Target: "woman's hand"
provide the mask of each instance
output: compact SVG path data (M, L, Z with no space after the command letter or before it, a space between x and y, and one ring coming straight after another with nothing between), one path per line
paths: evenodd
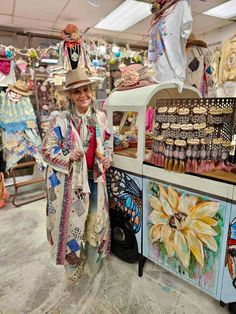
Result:
M69 160L72 161L79 161L82 157L84 154L82 150L78 148L74 148L69 154Z
M110 159L107 157L102 157L100 160L100 161L102 164L105 171L110 167Z

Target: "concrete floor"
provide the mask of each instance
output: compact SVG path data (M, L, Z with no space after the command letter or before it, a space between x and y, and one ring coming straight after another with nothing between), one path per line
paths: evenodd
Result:
M42 313L63 314L76 314L80 313L89 314L197 314L221 314L228 313L227 309L220 307L218 302L150 262L146 263L143 277L139 278L137 274L137 265L124 263L114 256L110 255L104 262L100 272L94 277L85 270L81 279L77 284L65 278L63 267L53 265L46 239L45 224L45 199L14 209L10 204L0 210L0 314Z

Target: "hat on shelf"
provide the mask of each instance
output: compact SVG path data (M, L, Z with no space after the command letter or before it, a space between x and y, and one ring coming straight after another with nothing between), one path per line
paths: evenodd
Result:
M15 92L15 93L19 94L23 96L29 96L31 93L28 88L28 87L27 83L21 80L17 80L15 84L14 85L10 84L8 84L8 89Z
M207 43L204 42L204 41L197 39L196 35L193 33L191 33L187 41L187 47L192 45L199 46L205 48L207 48Z
M96 81L91 79L87 74L85 69L83 68L77 68L73 70L69 70L66 74L66 84L65 88L61 90L62 92L64 91L66 92L70 90L75 89L80 87L97 83L97 79Z
M122 91L120 90L125 90L138 88L150 85L155 84L157 83L154 78L154 71L152 67L144 66L140 64L133 64L128 66L120 68L120 70L122 74L121 78L116 80L114 84L115 86L115 90Z
M79 30L77 26L73 24L67 24L64 30L62 30L61 35L61 39L65 41L74 42L80 39L81 37L80 31Z

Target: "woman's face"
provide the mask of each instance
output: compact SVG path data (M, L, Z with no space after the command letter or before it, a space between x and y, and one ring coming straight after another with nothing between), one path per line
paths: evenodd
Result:
M81 113L85 113L91 103L93 96L92 97L92 92L90 88L91 87L87 85L71 90L70 95L70 96L74 104Z

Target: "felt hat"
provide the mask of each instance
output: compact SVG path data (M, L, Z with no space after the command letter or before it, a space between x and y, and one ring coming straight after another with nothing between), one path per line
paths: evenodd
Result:
M66 74L66 85L64 89L60 91L64 92L63 91L67 92L70 90L78 88L84 86L94 84L97 82L90 79L87 74L85 69L83 68L77 68L73 70L69 70Z
M21 80L17 80L15 84L14 85L10 84L8 84L8 89L15 92L15 93L19 94L23 96L29 96L31 93L28 88L28 87L27 83Z
M73 24L67 24L64 30L62 30L61 35L61 39L63 39L65 41L71 41L73 42L79 40L81 36L80 33L80 32L77 26Z
M195 34L193 33L191 33L187 41L187 46L193 45L198 46L205 48L207 48L207 44L203 41L202 40L198 40Z

